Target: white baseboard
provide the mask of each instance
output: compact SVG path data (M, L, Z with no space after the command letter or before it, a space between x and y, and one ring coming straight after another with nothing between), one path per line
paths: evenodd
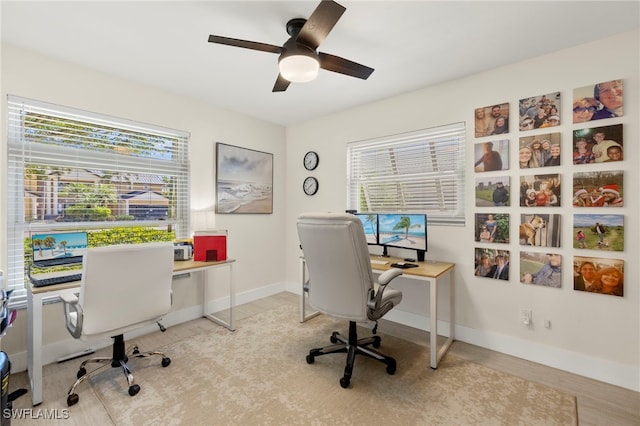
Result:
M640 391L640 367L631 365L625 365L558 348L505 335L456 325L455 330L455 339L464 342L561 370L635 391ZM422 330L429 331L431 327L429 318L396 308L388 313L384 318L392 321ZM438 320L438 334L448 337L449 323Z

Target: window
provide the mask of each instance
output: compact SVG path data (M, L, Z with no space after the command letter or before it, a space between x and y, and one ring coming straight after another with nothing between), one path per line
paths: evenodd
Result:
M349 143L347 147L348 165L348 208L364 212L390 212L427 213L429 224L451 224L464 225L464 189L465 123L458 123L374 139Z
M89 246L162 240L187 237L189 232L189 188L188 133L135 122L13 96L8 97L8 270L6 276L9 289L14 289L12 304L24 305L26 270L32 255L31 235L46 232L89 231Z

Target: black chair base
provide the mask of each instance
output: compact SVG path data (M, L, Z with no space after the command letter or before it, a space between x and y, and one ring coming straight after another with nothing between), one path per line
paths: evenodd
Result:
M307 364L313 364L317 356L335 353L347 353L347 359L343 377L340 380L341 387L346 388L350 385L356 355L363 355L379 361L386 365L386 372L392 376L396 370L396 360L377 351L368 347L371 346L376 349L380 347L381 340L379 336L374 336L358 339L357 334L355 321L350 321L349 326L349 336L346 338L338 332L333 332L330 338L332 345L321 348L312 348L306 358Z
M140 352L138 346L134 346L125 352L125 345L123 335L114 336L113 353L112 357L96 357L88 359L82 362L77 373L77 379L68 392L67 397L67 403L69 407L75 404L79 401L79 396L75 391L76 387L86 380L94 376L109 366L113 368L121 368L127 380L128 386L128 392L130 396L136 395L140 390L140 386L134 382L134 378L130 368L127 364L129 357L140 358L144 358L152 356L162 356L161 367L166 367L171 364L171 359L167 357L161 352L154 351ZM102 364L94 370L87 372L85 367L91 363Z

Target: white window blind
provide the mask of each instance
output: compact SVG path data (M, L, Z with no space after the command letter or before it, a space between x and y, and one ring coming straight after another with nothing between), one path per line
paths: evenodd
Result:
M464 224L464 189L465 123L447 125L368 140L354 142L347 144L348 168L348 208L362 212L388 212L427 213L429 224Z
M187 238L189 231L189 176L188 133L13 96L8 96L8 270L6 275L7 287L14 290L11 302L19 304L25 301L25 267L31 251L30 236L35 233L86 230L90 232L89 246L106 244L119 238L117 232L128 235L128 243L144 242L148 231L163 231L178 238ZM90 231L111 230L111 234L94 234Z

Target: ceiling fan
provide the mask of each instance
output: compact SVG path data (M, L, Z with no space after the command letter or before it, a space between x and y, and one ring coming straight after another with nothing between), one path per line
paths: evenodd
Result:
M292 82L304 82L313 80L317 75L319 68L366 80L370 76L374 69L337 56L324 53L316 50L320 44L327 36L347 8L331 0L322 0L308 19L296 18L287 21L286 30L290 37L282 46L278 46L269 44L213 35L209 35L208 42L279 54L279 74L272 91L277 92L285 91Z

